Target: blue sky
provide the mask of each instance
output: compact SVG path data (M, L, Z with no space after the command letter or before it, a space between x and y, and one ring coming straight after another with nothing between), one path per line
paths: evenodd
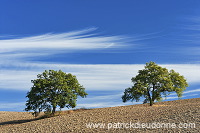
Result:
M84 107L88 108L117 106L135 104L136 102L122 103L121 98L125 88L132 86L130 78L135 76L138 70L143 69L146 62L153 61L162 66L176 71L185 76L190 86L186 90L183 95L183 99L200 97L200 37L200 1L194 0L189 1L185 0L170 0L166 1L156 0L152 1L142 0L128 0L124 1L120 0L103 0L99 1L87 0L86 1L80 0L41 0L28 1L22 0L14 0L10 1L4 0L0 0L0 54L1 58L0 63L0 110L11 111L23 111L26 98L26 94L30 89L32 85L31 80L36 78L36 75L50 69L59 70L76 75L78 80L86 89L89 95L84 99L78 99L78 107ZM166 100L177 100L177 96L173 93Z

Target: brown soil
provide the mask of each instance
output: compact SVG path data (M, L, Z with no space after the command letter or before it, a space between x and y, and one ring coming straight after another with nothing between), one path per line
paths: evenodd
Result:
M171 101L155 103L155 106L149 106L148 104L134 105L114 107L104 108L100 108L87 110L71 111L67 113L63 113L62 115L50 118L42 119L35 119L30 113L24 112L0 112L0 133L35 133L33 132L42 133L66 133L73 132L71 133L82 132L88 133L95 132L114 132L118 133L131 132L158 132L163 133L172 132L192 132L196 133L200 132L200 98L193 98L195 99L190 99ZM88 123L105 124L95 128L87 128L86 124L90 124ZM132 124L131 128L127 123ZM109 130L108 127L112 125L112 126ZM185 125L180 124L185 122ZM142 128L142 123L145 128ZM147 124L146 126L143 124ZM181 126L182 128L178 127Z

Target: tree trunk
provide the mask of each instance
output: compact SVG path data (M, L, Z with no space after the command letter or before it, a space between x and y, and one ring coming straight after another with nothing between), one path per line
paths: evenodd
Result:
M152 97L150 99L150 106L152 106L154 102L155 98L155 94L154 93L155 89L155 85L153 84Z
M150 103L150 107L151 106L153 105L153 101L149 91L148 89L148 95Z
M56 107L53 107L52 113L53 117L55 115Z
M149 100L150 100L150 106L152 106L153 105L153 101L151 97Z

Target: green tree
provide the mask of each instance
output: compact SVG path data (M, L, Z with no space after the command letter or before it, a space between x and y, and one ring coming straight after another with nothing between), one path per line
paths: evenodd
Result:
M144 99L143 103L150 103L150 106L152 106L155 100L157 101L161 101L162 99L163 94L165 97L171 93L169 92L176 92L178 97L180 98L182 96L182 92L188 87L188 85L185 79L185 78L178 73L173 70L168 71L167 69L157 65L156 63L153 62L147 63L144 69L138 71L138 75L137 76L132 78L132 81L134 85L132 87L125 89L124 94L122 97L122 101L125 102L129 101L129 100L138 102L142 96Z
M87 94L84 87L80 85L78 81L74 75L65 73L60 70L59 71L49 70L50 71L45 70L42 74L37 74L37 79L30 81L34 84L33 85L31 89L27 94L27 98L25 111L34 110L35 114L39 114L35 112L40 112L44 110L47 112L49 112L53 115L54 115L57 107L61 107L59 108L61 109L65 107L70 108L74 108L76 105L77 97L80 96L84 98Z

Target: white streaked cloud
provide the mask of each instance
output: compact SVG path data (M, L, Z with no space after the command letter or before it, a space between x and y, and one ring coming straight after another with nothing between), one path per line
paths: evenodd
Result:
M111 75L109 75L108 69L104 65L103 69L96 67L98 66L82 65L78 65L52 64L48 64L29 61L29 57L33 57L37 56L38 60L42 56L46 55L53 56L52 54L65 53L72 52L76 52L80 50L95 50L116 49L114 48L120 49L127 46L126 44L130 41L127 37L123 36L103 36L92 33L97 29L95 28L90 28L82 30L75 31L59 34L47 34L35 36L17 38L13 36L9 38L3 37L0 38L0 54L1 58L0 63L0 89L7 89L28 90L31 86L30 80L36 78L36 75L42 72L46 69L60 69L67 72L70 72L80 77L80 82L84 84L84 82L89 82L91 83L84 85L88 88L94 89L95 83L103 84L96 88L105 88L106 85L112 88L113 85L112 76L117 75L113 72L109 70ZM114 78L119 81L119 77ZM139 40L136 37L135 40ZM102 71L102 74L99 72ZM94 73L94 76L91 74ZM121 82L117 83L120 84Z
M25 102L9 103L8 102L6 103L0 103L0 110L5 109L19 110L19 109L23 110L25 106Z
M96 108L111 107L122 106L138 104L143 104L143 99L140 100L140 102L134 102L136 101L130 102L131 101L124 103L121 100L121 96L124 94L122 93L119 94L111 95L98 96L94 96L92 97L88 96L87 98L82 98L78 99L77 106L76 108ZM25 100L24 102L10 103L0 103L0 110L6 110L19 111L23 111L25 107ZM172 94L165 99L163 96L163 100L179 100L177 96L170 96L174 94ZM196 96L200 94L191 94L189 95L185 95L181 98L191 97L192 96ZM65 110L69 110L66 108L62 109ZM193 92L195 91L190 91Z
M137 104L141 104L144 102L135 102L123 103L122 101L120 102L111 102L107 101L103 102L99 101L96 101L96 103L89 103L77 104L79 105L75 108L99 108L110 107L123 106ZM121 97L117 98L120 99L120 98Z
M187 51L187 54L190 55L200 55L200 51L199 53L200 49L200 46L192 46L185 48L185 50L183 51ZM194 40L195 42L198 43L196 42L200 43L200 38L199 40L195 40L197 41ZM200 35L199 34L199 36L200 36Z
M37 78L36 76L46 70L52 69L57 70L61 69L63 71L67 73L71 73L77 76L78 81L88 90L111 91L124 91L124 89L132 85L131 78L137 74L138 70L143 69L145 64L121 64L123 65L115 64L108 64L104 65L100 64L99 65L91 64L80 65L76 64L49 64L45 62L35 62L20 60L23 58L48 55L50 56L53 54L73 52L88 50L92 50L119 49L123 48L128 47L127 42L130 42L129 38L122 36L100 36L92 33L97 28L92 28L88 29L75 31L59 34L49 34L27 37L7 39L0 39L0 54L1 58L0 63L0 89L8 89L23 90L28 91L32 85L30 80ZM85 107L89 108L96 107L101 107L120 106L129 104L129 103L123 103L120 101L111 101L114 99L120 99L122 94L115 94L117 95L97 96L93 97L89 97L82 100L86 102L81 102L77 107ZM200 79L200 64L162 64L160 65L169 69L173 69L178 72L185 77L190 84L199 83ZM6 103L0 103L0 108L13 108L20 106L24 106L25 103L8 103L6 107ZM198 89L194 90L186 91L185 94L195 93L200 91ZM132 42L140 40L140 38L133 38ZM177 97L170 97L167 99L177 99ZM139 46L133 43L134 46ZM130 103L133 104L137 103Z
M29 68L33 68L36 70L2 70L0 74L0 85L2 89L10 89L25 90L29 90L31 86L30 80L35 79L37 74L41 73L45 70L51 69L55 70L59 70L60 69L63 71L67 73L71 73L77 76L77 78L82 85L89 90L116 90L123 89L130 86L131 84L131 76L136 74L138 69L142 67L142 65L133 65L135 66L129 65L76 65L70 64L72 65L58 64L33 64L33 66L30 65L32 64L28 64ZM19 65L18 68L20 68Z
M121 99L121 96L124 94L122 93L118 94L112 95L99 96L97 96L90 98L88 98L80 99L80 103L78 99L78 104L77 108L83 108L81 107L90 108L94 108L107 107L111 107L122 106L138 104L143 104L143 102L144 98L141 98L139 102L134 101L132 102L128 101L130 102L123 103ZM170 95L165 98L164 96L163 99L164 100L177 100L179 99L178 96L172 96ZM180 98L182 99L183 98L191 97L192 96L196 96L200 94L191 94L189 95L184 95ZM196 91L191 91L191 92L195 92ZM189 90L188 93L190 93ZM198 89L195 90L197 91Z
M166 97L167 98L163 97L163 100L178 100L179 99L178 96L168 96ZM182 99L183 98L187 98L193 96L197 96L199 94L192 94L190 95L184 95L180 98Z
M200 83L200 64L167 64L165 65L161 65L162 67L166 67L168 69L174 69L175 71L180 73L180 75L183 75L189 83Z
M31 80L35 79L37 74L39 74L38 72L34 71L14 70L1 70L0 73L0 85L1 89L8 89L25 90L29 90L31 87Z
M78 100L77 108L83 108L81 107L91 108L95 108L110 107L121 106L130 105L137 104L141 104L143 103L142 100L139 102L134 102L134 101L132 102L128 101L130 102L123 103L121 98L123 94L124 93L120 93L118 94L109 95L99 96L94 96L92 97L88 96L87 98L81 99Z
M198 16L194 16L186 19L188 23L189 22L191 24L185 25L184 24L184 28L188 30L199 31L200 31L200 17Z
M200 94L199 91L200 93L200 89L193 89L195 90L186 91L185 90L183 94L194 93L199 93L196 95Z
M91 28L87 29L75 31L65 33L57 34L47 34L28 37L15 38L9 39L0 39L0 53L3 53L7 55L11 54L21 54L22 57L25 53L27 57L31 51L36 54L31 54L31 56L33 56L37 55L36 53L44 54L58 53L62 51L63 52L71 52L74 50L85 50L98 49L119 48L125 47L127 42L129 41L127 37L123 36L102 36L94 34L89 34L92 32L96 30L96 28Z
M178 50L187 55L195 56L199 56L200 54L200 44L199 46L200 42L200 17L198 16L193 16L195 17L191 17L187 19L186 19L188 23L189 22L186 26L185 24L183 28L184 30L185 28L186 32L184 35L183 34L181 39L184 46L184 44L189 44L181 48L181 50ZM199 63L199 60L196 61Z
M193 90L188 90L186 89L185 91L183 91L183 95L188 94L188 93L191 94L191 93L194 93L198 95L200 95L199 91L200 92L200 89L193 89ZM178 95L174 92L170 94L170 96L173 96L173 95ZM198 93L198 94L197 93ZM192 95L193 95L193 94Z
M32 86L30 81L33 79L37 78L36 75L41 73L45 70L53 69L54 70L61 70L67 73L72 73L72 74L77 76L77 78L82 85L88 90L100 90L104 91L109 90L122 90L122 91L126 88L131 86L132 85L131 80L132 77L137 75L138 70L143 69L145 65L137 64L130 65L126 64L120 65L114 64L100 65L102 64L95 65L91 65L85 64L87 65L65 64L49 64L25 63L24 65L20 63L19 64L15 63L17 64L13 64L14 69L16 70L1 70L0 73L0 83L1 89L8 89L25 90L29 90L31 86ZM192 84L199 83L200 75L200 65L194 64L183 64L163 65L161 64L162 67L166 67L168 69L173 69L177 72L178 72L186 78L190 86L191 83Z

